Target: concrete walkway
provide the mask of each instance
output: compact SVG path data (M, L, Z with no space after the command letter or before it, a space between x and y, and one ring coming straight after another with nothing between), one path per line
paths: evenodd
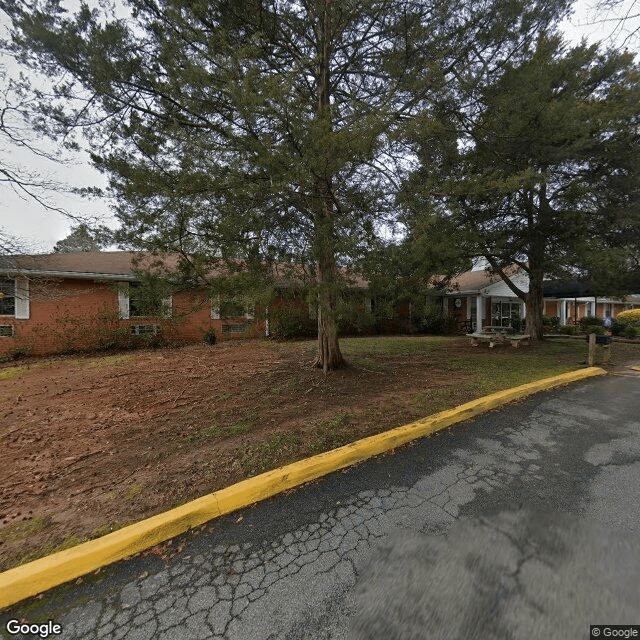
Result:
M0 633L7 635L5 621L16 616L33 622L51 619L63 627L61 638L148 640L223 638L233 639L412 638L516 639L589 637L589 624L640 624L640 542L640 379L632 374L596 379L532 398L459 425L390 454L382 456L211 524L211 530L184 537L172 545L185 547L166 562L154 556L119 563L76 585L56 589L28 606L15 607L1 617Z

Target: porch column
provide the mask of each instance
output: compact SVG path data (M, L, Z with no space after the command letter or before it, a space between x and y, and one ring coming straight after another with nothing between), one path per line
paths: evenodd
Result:
M482 321L484 318L484 297L479 294L476 299L476 323L475 332L481 332L482 328Z
M558 300L559 310L560 324L565 326L567 318L566 311L566 300L564 299L560 299Z

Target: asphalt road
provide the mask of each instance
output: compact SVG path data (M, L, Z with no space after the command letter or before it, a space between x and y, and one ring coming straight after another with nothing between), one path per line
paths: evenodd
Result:
M72 587L62 587L0 616L0 632L10 637L4 625L11 618L60 623L63 639L183 640L217 638L249 640L286 639L494 639L509 640L589 638L589 624L640 624L640 377L610 376L547 392L458 425L413 444L214 522L210 530L186 535L172 546L185 548L167 561L154 556L123 561Z

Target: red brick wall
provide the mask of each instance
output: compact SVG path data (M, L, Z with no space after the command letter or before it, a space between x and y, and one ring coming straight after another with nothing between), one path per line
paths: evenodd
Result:
M0 338L0 353L5 353L14 348L27 347L33 355L41 355L68 349L75 342L78 348L87 348L90 339L87 335L88 326L98 321L100 316L118 314L117 294L111 285L84 280L50 281L45 283L31 280L30 285L30 317L26 321L5 316L0 319L1 324L12 324L14 328L14 338Z
M463 322L467 320L467 296L457 296L455 297L447 298L449 305L449 314L454 316L456 323L456 327L461 326ZM461 306L458 308L455 307L455 300L460 298L461 302Z
M162 333L169 341L184 342L201 342L207 329L214 328L219 340L245 338L247 333L236 334L222 333L222 323L234 320L211 319L211 302L200 292L177 292L172 297L172 318L145 318L139 317L122 320L118 318L118 300L116 284L76 279L44 283L32 281L30 287L30 319L21 320L8 316L0 316L0 325L14 325L14 337L0 337L0 355L4 355L15 349L26 348L33 355L45 355L58 352L79 351L99 348L109 341L114 332L128 336L130 332L122 330L134 324L159 324L162 328ZM256 321L250 335L264 333L264 322Z

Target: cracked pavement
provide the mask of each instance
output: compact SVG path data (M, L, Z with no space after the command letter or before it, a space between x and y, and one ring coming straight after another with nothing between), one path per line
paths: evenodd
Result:
M166 560L151 555L120 562L83 581L50 591L41 599L18 605L0 615L0 631L7 639L33 636L8 636L5 625L10 617L35 622L51 619L63 626L61 638L119 640L224 639L455 638L588 638L589 624L640 624L640 539L640 378L610 376L541 394L469 421L246 509L211 523L204 531L186 534L173 544L182 551Z

